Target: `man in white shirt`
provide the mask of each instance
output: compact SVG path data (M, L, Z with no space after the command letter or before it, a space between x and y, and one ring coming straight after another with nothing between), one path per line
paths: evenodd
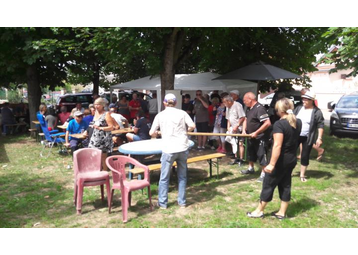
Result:
M181 208L185 208L186 204L186 196L185 192L187 180L187 160L189 152L189 142L187 132L195 129L195 125L190 116L185 111L175 108L177 101L174 94L168 93L163 102L165 106L165 110L157 114L154 120L149 134L153 136L158 134L158 128L160 128L163 145L161 160L161 173L158 191L158 206L162 209L166 209L168 201L168 193L170 177L170 172L174 161L178 162L177 163L178 187L178 204Z
M150 123L153 123L153 121L155 117L158 112L158 108L157 95L156 93L153 93L153 98L149 100L148 101L149 119Z
M232 97L228 95L223 98L223 102L226 107L226 111L227 127L228 132L234 134L243 132L242 131L242 125L245 119L245 113L241 104L236 101L234 101L233 97ZM243 163L244 151L243 141L245 140L242 138L239 139L239 159L237 156L237 143L235 138L228 136L229 140L231 140L230 144L231 143L233 148L233 152L236 156L234 162L230 163L231 165L238 164L240 167Z
M110 114L111 116L117 123L120 127L120 129L123 129L124 127L128 127L128 121L125 117L120 114L117 113L117 109L115 105L113 104L112 103L109 107Z
M110 104L109 107L110 114L111 116L115 121L118 125L120 130L121 129L122 129L129 126L128 121L125 117L120 114L116 113L117 111L115 104ZM116 135L112 135L112 139L115 146L120 146L126 138L126 135L124 134L114 134ZM118 127L116 128L117 130L118 128Z

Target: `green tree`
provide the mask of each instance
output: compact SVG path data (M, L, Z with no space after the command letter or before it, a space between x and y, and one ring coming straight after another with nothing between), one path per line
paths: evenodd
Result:
M120 81L126 81L144 76L135 77L139 74L154 75L160 75L162 83L162 93L167 89L173 89L175 73L191 73L209 71L217 72L223 74L260 60L298 74L302 74L315 70L312 64L315 60L314 55L324 48L322 44L317 44L317 41L326 30L325 28L111 28L112 32L105 34L106 38L101 38L103 50L112 55L108 57L109 61L108 66L118 66L117 70L112 69L118 76ZM261 90L267 90L271 87L275 88L279 84L276 82L261 82ZM309 82L308 76L294 82L307 86ZM137 72L132 74L133 62L135 64Z
M327 53L325 55L324 61L335 64L335 68L330 71L335 72L342 69L353 69L351 73L347 76L356 76L358 72L358 58L357 54L358 50L358 27L331 27L323 36L323 41L329 45L327 46L337 46L337 49Z
M66 74L65 61L62 52L50 42L58 39L50 28L0 28L0 84L4 87L8 87L10 82L18 84L26 83L28 87L28 96L30 116L30 120L35 120L39 105L41 101L41 88L48 86L52 89L56 86L61 85L66 78Z

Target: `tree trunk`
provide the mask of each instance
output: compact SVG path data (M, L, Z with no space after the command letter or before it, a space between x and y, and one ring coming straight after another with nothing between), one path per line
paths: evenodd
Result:
M178 28L174 28L172 34L167 38L165 49L163 63L163 70L160 75L161 79L161 94L163 100L164 98L166 89L167 90L173 90L174 88L175 73L174 64L175 66L174 59L178 30Z
M37 118L36 113L38 112L40 103L41 103L41 96L42 94L39 82L37 70L35 63L34 65L29 66L26 71L27 78L28 92L28 101L29 105L30 121L31 128L35 128L35 124L31 122L35 120L37 121Z
M93 67L93 76L92 80L93 84L93 92L91 93L99 95L99 90L100 76L99 72L100 68L98 62L94 62Z

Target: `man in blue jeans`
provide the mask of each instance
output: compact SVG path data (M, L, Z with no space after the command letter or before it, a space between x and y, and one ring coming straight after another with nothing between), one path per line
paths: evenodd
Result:
M177 101L175 95L170 93L166 95L164 100L165 110L157 114L154 120L149 134L155 137L158 133L158 128L160 128L163 145L161 160L161 173L158 191L158 206L162 209L166 209L168 201L168 194L171 168L175 160L177 163L178 189L178 205L182 208L186 208L186 196L185 192L187 180L187 160L189 152L189 142L187 132L195 129L195 125L190 116L185 111L175 108Z

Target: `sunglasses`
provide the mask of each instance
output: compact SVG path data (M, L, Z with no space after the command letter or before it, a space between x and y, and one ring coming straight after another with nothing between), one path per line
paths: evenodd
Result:
M203 94L196 94L197 96L201 96Z

